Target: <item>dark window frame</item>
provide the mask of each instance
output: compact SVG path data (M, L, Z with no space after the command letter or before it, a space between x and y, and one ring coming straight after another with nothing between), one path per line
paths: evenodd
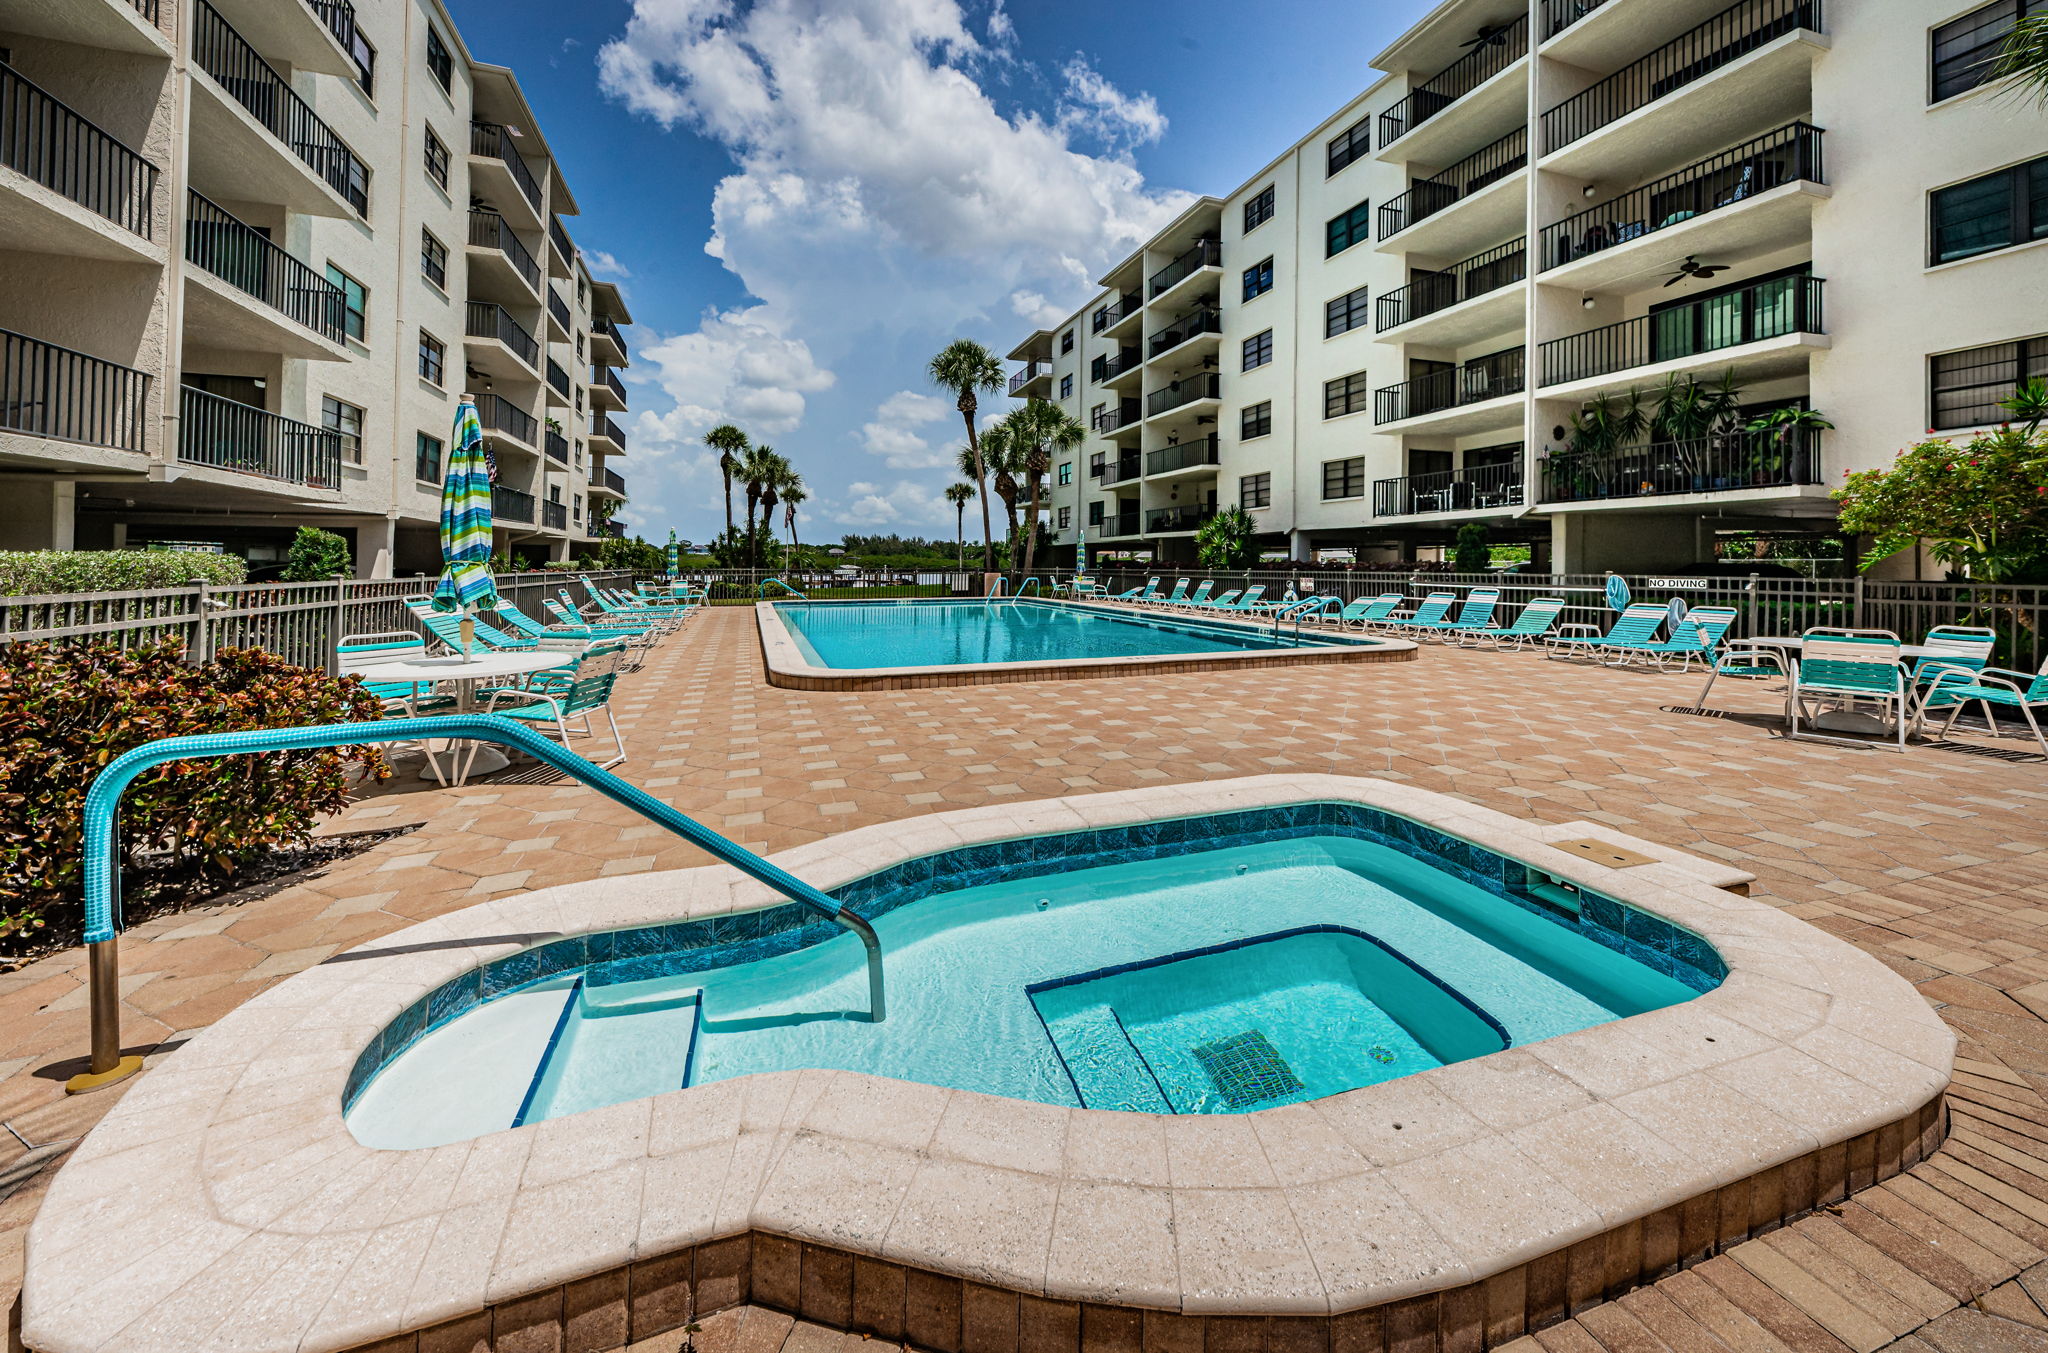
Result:
M366 410L331 394L322 394L321 426L340 434L344 460L350 464L360 465L362 461L362 431Z
M1370 239L1371 217L1369 200L1362 200L1355 205L1326 222L1326 258L1332 257Z
M1368 287L1362 286L1325 302L1325 338L1333 338L1368 326L1370 316Z
M1368 408L1370 391L1367 370L1361 370L1324 382L1324 419L1328 420L1364 412Z
M1250 371L1271 363L1274 359L1274 330L1269 328L1244 340L1241 346L1241 370Z
M1057 471L1056 482L1057 486L1068 486L1073 483L1074 475L1074 461L1067 461L1060 464Z
M1064 531L1070 529L1072 525L1072 507L1068 505L1060 505L1057 510L1057 530Z
M1927 426L1938 432L1998 425L2011 416L1997 405L1999 400L2009 398L2021 381L2034 377L2048 378L2048 333L1932 355L1927 358ZM1943 412L1942 396L1977 392L1978 397L1968 404L1951 404L1949 412ZM1945 364L1951 374L1970 374L1974 378L1943 384ZM2004 356L1996 356L2002 348L2009 351Z
M1240 412L1240 442L1272 435L1272 401L1268 400L1243 407Z
M426 279L445 291L447 282L448 248L430 231L423 226L421 244L421 272Z
M415 475L418 482L438 485L442 479L442 467L444 463L445 444L443 440L424 431L416 431Z
M444 92L452 93L452 55L445 41L433 25L429 24L427 29L425 58L428 69Z
M1928 192L1928 257L1930 266L1957 262L2048 238L2048 156L2041 156L1935 189ZM1966 190L1995 188L2003 179L2006 237L2003 241L1944 255L1942 244L1943 232L1939 206L1945 196Z
M1240 476L1240 507L1247 510L1271 507L1271 472Z
M1245 202L1243 233L1248 234L1275 217L1275 187L1270 184Z
M427 175L437 186L446 191L449 183L450 156L448 148L429 126L424 129L424 163Z
M445 388L446 357L447 349L445 343L424 329L418 330L418 376L439 388Z
M1059 398L1064 399L1072 397L1074 386L1074 377L1072 373L1061 375L1060 382Z
M1995 0L1929 29L1928 46L1929 75L1928 102L1934 104L1964 95L1992 81L1991 66L2009 35L2020 19L2048 14L2048 0ZM1971 43L1945 56L1941 53L1945 33L1954 36L1989 32L1991 36Z
M1274 257L1270 257L1244 270L1242 275L1243 291L1242 300L1246 303L1273 290L1275 285Z
M362 282L329 261L325 266L327 279L339 288L343 295L344 331L346 336L360 343L366 343L367 319L367 288Z
M1322 501L1341 501L1365 497L1364 457L1356 456L1323 462Z
M1331 177L1366 157L1370 150L1370 130L1371 116L1369 113L1326 143L1326 178Z
M1060 355L1065 355L1073 350L1075 342L1074 330L1070 328L1061 333Z

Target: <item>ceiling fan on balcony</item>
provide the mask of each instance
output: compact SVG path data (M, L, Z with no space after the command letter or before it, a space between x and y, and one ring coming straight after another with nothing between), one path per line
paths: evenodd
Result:
M1465 41L1460 45L1468 48L1483 45L1499 45L1505 42L1505 34L1512 24L1483 24L1478 29L1475 36Z
M1694 256L1687 256L1674 273L1663 285L1668 287L1688 278L1704 280L1710 279L1720 272L1729 270L1730 265L1700 264Z

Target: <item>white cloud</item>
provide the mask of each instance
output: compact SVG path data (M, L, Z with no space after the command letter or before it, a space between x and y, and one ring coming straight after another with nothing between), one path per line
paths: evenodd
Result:
M671 436L698 434L718 423L732 420L757 436L778 436L792 431L802 422L807 395L830 388L834 374L818 367L806 342L786 336L765 307L708 313L697 331L661 338L640 348L638 359L654 367L652 379L674 402L674 408L659 418Z
M830 519L844 526L863 531L898 531L906 534L935 532L942 525L950 534L955 518L955 508L943 498L941 490L919 481L900 480L888 485L858 480L847 486L847 502L830 513Z
M1150 94L1131 96L1121 92L1090 65L1085 57L1077 55L1061 69L1067 85L1057 113L1058 124L1070 131L1091 135L1113 149L1127 149L1159 140L1167 129L1167 120Z
M592 275L601 279L618 281L631 278L632 274L629 268L612 254L606 251L585 248L582 252L585 263Z
M872 419L863 425L857 437L868 454L881 456L890 469L940 469L954 464L954 453L950 447L935 449L918 430L956 415L954 406L949 401L904 389L880 402Z

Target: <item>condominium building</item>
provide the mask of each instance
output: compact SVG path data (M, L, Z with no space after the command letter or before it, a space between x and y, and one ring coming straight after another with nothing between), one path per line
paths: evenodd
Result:
M457 400L474 397L493 466L499 543L525 559L566 558L573 545L606 531L610 508L623 498L625 307L613 286L592 279L564 223L578 206L512 71L475 60L437 0L67 0L0 0L0 474L0 548L216 547L273 565L301 524L348 536L363 577L438 569L438 500Z
M1194 530L1221 505L1242 505L1292 558L1347 551L1363 562L1427 558L1473 521L1557 571L1672 568L1712 560L1717 536L1734 532L1831 533L1833 487L1933 429L1957 433L1995 423L2018 380L2048 373L2048 114L1988 87L1987 59L2033 0L1446 0L1373 61L1383 77L1227 195L1203 198L1100 280L1101 291L1069 318L1020 342L1010 394L1056 400L1090 429L1083 451L1053 467L1052 513L1059 540L1192 558ZM1748 428L1779 410L1811 410L1834 425L1827 431L1794 414L1768 433Z

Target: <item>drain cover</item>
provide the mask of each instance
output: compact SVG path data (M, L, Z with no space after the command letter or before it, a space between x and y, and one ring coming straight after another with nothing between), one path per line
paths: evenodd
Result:
M1304 1085L1260 1031L1252 1030L1192 1048L1190 1052L1206 1073L1220 1096L1233 1108L1242 1108L1304 1089Z
M1627 868L1657 863L1651 857L1592 838L1582 838L1548 843L1557 849L1569 852L1611 868Z

